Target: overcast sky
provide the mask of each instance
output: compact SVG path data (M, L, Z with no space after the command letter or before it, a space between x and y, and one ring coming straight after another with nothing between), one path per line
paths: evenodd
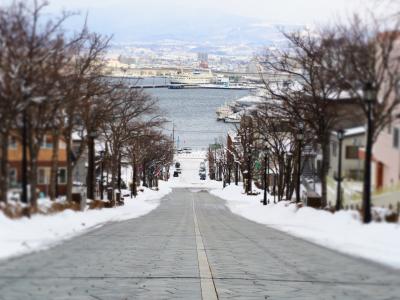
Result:
M89 14L89 25L92 30L108 34L114 34L117 39L129 32L159 33L164 34L166 32L180 34L198 30L209 30L218 26L241 26L245 23L262 23L300 25L310 26L349 16L356 11L362 11L373 4L374 8L380 2L389 0L49 0L51 12L56 12L62 9L81 11L82 15ZM71 24L75 25L81 23L82 18L75 18ZM0 0L0 3L5 2L12 0Z
M324 20L340 15L347 14L359 10L369 4L379 2L379 0L110 0L51 0L50 2L53 7L62 7L72 9L88 10L92 13L108 11L111 15L116 16L121 12L132 11L132 16L145 15L151 19L152 15L169 14L181 15L198 13L202 14L207 13L221 13L233 15L263 19L272 22L307 23Z

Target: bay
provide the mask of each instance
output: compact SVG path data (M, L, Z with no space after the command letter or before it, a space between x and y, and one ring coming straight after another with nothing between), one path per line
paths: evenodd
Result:
M222 139L226 142L226 135L229 130L235 130L235 125L216 120L216 109L226 103L232 102L250 93L244 90L205 89L185 89L149 88L144 91L157 98L160 106L166 117L170 122L166 124L165 131L172 136L172 128L175 127L175 141L177 148L187 147L204 150L208 148L209 144L213 143L217 140Z

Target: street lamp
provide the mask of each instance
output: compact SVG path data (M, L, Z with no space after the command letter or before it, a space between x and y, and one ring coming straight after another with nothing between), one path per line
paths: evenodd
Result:
M342 144L344 136L344 130L340 128L337 132L337 136L339 143L338 162L338 167L336 181L337 179L337 183L336 208L335 206L336 211L338 211L342 208L341 189L341 183L343 179L342 176Z
M94 160L95 152L95 145L94 141L97 136L97 132L95 131L90 131L88 135L88 154L87 185L87 198L90 199L94 200L94 192L95 164Z
M291 169L292 159L293 153L289 152L287 152L285 153L286 161L286 199L289 200L290 200L290 193L291 177Z
M373 129L372 118L373 120L372 111L372 105L376 100L376 96L377 92L372 83L371 82L367 82L364 87L363 92L363 99L366 105L367 111L367 135L365 153L365 161L363 191L363 219L364 223L369 223L371 220L371 171L372 149L372 143Z
M26 107L23 112L22 121L23 122L22 127L22 172L21 176L22 190L21 200L24 204L28 202L27 191L28 180L27 173L27 168L28 170L27 163L27 122Z
M264 148L266 149L260 152L260 156L263 156L264 160L264 164L263 181L264 192L263 199L263 205L267 205L267 179L268 161L268 148Z
M296 137L298 144L298 158L297 175L296 194L296 203L299 203L300 201L300 195L301 175L301 166L302 142L304 138L303 128L303 124L301 122L299 125L299 130L297 134L296 133Z
M102 201L103 197L104 187L103 183L104 177L103 178L104 164L104 158L105 152L103 149L101 152L100 150L101 166L100 183L100 198Z

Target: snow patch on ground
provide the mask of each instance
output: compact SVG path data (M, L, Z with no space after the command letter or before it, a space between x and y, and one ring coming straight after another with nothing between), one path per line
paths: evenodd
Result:
M373 223L365 225L360 222L358 214L353 211L341 211L335 214L307 207L297 209L295 205L285 201L275 204L270 204L264 207L260 202L263 196L262 193L256 196L248 196L244 194L241 186L230 185L224 189L211 190L211 194L227 200L227 205L232 212L251 220L274 228L315 243L341 252L371 260L387 265L391 267L400 269L400 224L384 223Z
M121 221L139 217L148 213L158 206L162 197L171 192L171 189L167 183L159 181L159 191L155 191L148 189L144 189L144 192L139 194L137 198L125 198L125 205L114 208L106 208L98 210L87 210L83 212L76 212L71 210L67 210L53 215L35 215L31 218L24 218L16 220L11 220L0 212L0 258L4 258L16 256L35 251L46 249L65 240L81 234L101 226L110 222Z

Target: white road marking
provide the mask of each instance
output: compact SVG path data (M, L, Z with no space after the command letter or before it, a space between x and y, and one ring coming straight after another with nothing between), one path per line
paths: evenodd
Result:
M199 228L195 208L194 204L194 200L192 197L192 203L194 219L195 234L197 249L200 278L202 297L203 300L217 300L218 296L216 290L210 267Z

